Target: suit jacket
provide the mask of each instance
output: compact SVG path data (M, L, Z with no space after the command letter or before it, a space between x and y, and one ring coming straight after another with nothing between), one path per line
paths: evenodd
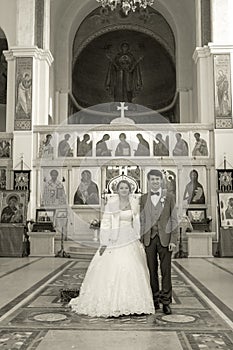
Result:
M141 239L145 246L149 246L150 244L152 229L153 226L158 225L158 232L162 246L167 247L171 243L177 244L178 234L178 223L177 214L174 197L167 192L165 196L162 190L162 195L159 201L154 210L152 202L150 192L142 195L140 203L140 212L141 234Z

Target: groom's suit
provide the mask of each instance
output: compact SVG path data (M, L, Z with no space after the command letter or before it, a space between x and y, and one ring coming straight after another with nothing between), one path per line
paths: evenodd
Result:
M150 279L154 301L156 303L160 301L165 305L169 305L172 300L171 269L171 253L168 249L169 243L177 243L178 234L177 227L178 224L174 198L168 192L167 194L162 190L160 194L156 205L153 204L151 197L151 193L144 194L141 198L140 209L141 239L145 247L148 266L150 273ZM159 255L162 278L162 287L160 292L159 290L158 264L157 254Z

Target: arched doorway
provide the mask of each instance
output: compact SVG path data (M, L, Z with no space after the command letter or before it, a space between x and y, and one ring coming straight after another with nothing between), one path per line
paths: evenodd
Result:
M134 63L131 62L128 68L130 72L134 71L129 78L131 86L135 86L140 79L140 88L132 90L130 102L141 105L161 113L171 122L179 122L179 115L177 106L176 77L175 38L169 25L161 14L151 8L147 12L147 18L142 18L142 13L135 16L123 18L116 12L108 14L108 17L101 21L97 21L96 17L100 16L99 8L94 11L88 16L84 20L77 31L74 41L73 47L72 72L72 93L73 97L76 102L76 110L71 108L70 114L72 114L80 109L85 108L103 103L114 102L122 100L114 94L108 84L111 79L110 85L118 84L116 75L118 74L114 59L119 56L122 44L127 43L130 54ZM126 84L124 80L119 82L123 85ZM115 71L111 71L111 65ZM123 101L128 101L125 97Z

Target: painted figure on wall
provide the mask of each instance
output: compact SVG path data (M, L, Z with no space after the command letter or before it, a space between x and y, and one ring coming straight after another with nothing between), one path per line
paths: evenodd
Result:
M84 133L83 138L81 142L79 136L77 139L77 156L92 156L92 141L90 141L90 137L89 134L85 134Z
M69 141L70 137L70 134L65 134L64 138L63 140L59 142L58 149L58 156L61 157L73 157L73 152L68 141Z
M219 115L222 116L226 116L228 115L230 110L229 105L229 93L228 91L229 87L229 83L226 74L224 74L223 70L220 69L218 72L218 75L216 83L217 89L217 93L219 109Z
M175 201L176 201L176 174L171 170L163 170L162 172L164 176L164 186L168 193L169 193L173 196Z
M120 141L118 145L117 146L115 153L115 156L130 156L131 154L131 149L129 144L126 140L126 135L125 133L121 133L119 136Z
M184 192L183 199L183 200L187 200L187 203L190 204L205 204L205 196L203 187L198 181L198 171L194 169L194 170L191 171L189 175L191 181L187 184Z
M188 156L189 151L188 144L182 137L182 134L180 133L176 133L175 136L177 140L177 141L173 150L173 156Z
M106 90L110 93L108 94L113 97L114 101L121 102L119 101L131 102L136 95L142 88L142 81L141 72L139 64L143 57L140 57L137 61L134 56L130 51L129 43L125 42L120 45L120 50L113 59L109 54L107 57L110 61L105 83Z
M6 169L0 169L0 190L2 190L6 189Z
M194 133L194 136L196 140L195 146L194 147L192 153L193 156L208 156L208 148L207 143L204 139L200 137L200 133L196 132L198 133Z
M7 204L9 204L2 210L1 219L1 223L23 223L23 204L19 202L19 198L15 195L11 195L7 200Z
M136 156L149 156L150 154L150 150L149 143L143 138L142 133L141 135L140 133L136 135L139 141L137 149L134 154Z
M66 203L66 197L64 187L62 183L58 178L59 172L55 169L54 169L50 171L50 178L47 182L45 177L44 182L45 180L43 195L42 204L46 206L52 206L50 207L67 204Z
M155 139L156 137L156 143L154 140L153 144L154 154L156 156L169 156L169 138L167 134L165 141L163 138L162 134L161 133L157 133Z
M30 119L31 115L32 97L32 80L29 74L30 73L24 73L22 77L19 80L17 95L16 113L18 114L19 113L23 112L23 113L26 117L26 118Z
M96 156L111 156L111 151L108 147L106 142L110 139L110 135L108 134L104 134L106 135L103 135L102 139L97 142L96 145Z
M233 219L233 199L231 196L228 201L228 205L226 210L225 211L225 218L228 219Z
M0 158L10 158L10 141L6 139L2 140L0 140Z
M74 204L78 205L99 204L99 192L97 184L92 180L92 175L90 171L88 170L84 170L81 174L81 181L74 196Z
M51 144L52 136L51 134L47 134L45 138L46 139L41 142L39 153L40 157L52 157L54 152L54 149L52 145Z

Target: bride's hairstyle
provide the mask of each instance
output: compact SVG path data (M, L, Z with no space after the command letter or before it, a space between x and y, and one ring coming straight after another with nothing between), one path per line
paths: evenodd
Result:
M131 192L131 187L130 183L126 180L122 180L117 184L116 189L118 191L121 184L123 183L127 185L129 189L130 194Z

